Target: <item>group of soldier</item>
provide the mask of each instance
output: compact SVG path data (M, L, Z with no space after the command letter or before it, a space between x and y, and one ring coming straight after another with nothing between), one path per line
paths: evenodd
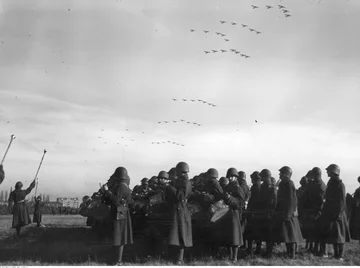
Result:
M295 258L299 243L306 242L304 249L327 259L327 244L332 244L334 249L334 258L340 260L344 259L344 243L350 241L350 235L349 224L346 213L346 194L345 187L340 177L340 168L335 164L330 165L325 169L329 178L327 185L323 182L321 168L315 167L300 180L301 187L297 190L292 180L292 169L286 165L279 170L279 181L276 180L268 169L264 169L260 172L255 171L250 175L252 184L251 188L247 185L245 172L229 168L225 177L219 178L218 170L211 168L189 180L189 167L187 163L181 162L167 172L161 171L158 176L154 176L149 179L143 178L140 185L136 185L131 192L129 188L130 179L125 168L119 167L100 191L102 196L108 199L112 206L114 225L114 245L119 246L118 265L122 265L122 252L124 244L133 243L131 217L135 213L151 214L151 205L160 200L168 204L170 219L168 231L168 245L176 246L178 250L175 260L178 264L183 263L184 249L193 246L194 226L194 220L199 210L208 211L220 203L228 208L228 212L215 222L211 222L207 217L207 223L200 229L205 230L210 227L214 245L229 248L229 259L236 263L239 248L244 248L247 254L261 254L262 244L266 245L265 256L271 257L275 247L282 243L286 244L286 250L288 258ZM132 209L126 209L126 214L122 211L124 206ZM355 195L360 197L360 189ZM360 200L357 200L358 209Z

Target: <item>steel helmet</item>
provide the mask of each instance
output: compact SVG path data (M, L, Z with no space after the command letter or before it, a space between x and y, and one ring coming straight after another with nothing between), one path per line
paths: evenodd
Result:
M318 167L314 167L311 171L311 175L313 176L317 176L322 174L322 172L320 168Z
M302 177L300 181L300 185L302 185L302 186L308 183L308 179L305 175L304 177Z
M171 168L168 173L170 177L176 177L176 168L174 167L175 168Z
M114 173L116 177L120 179L124 179L128 177L128 175L127 170L123 167L120 167L116 168L116 169Z
M312 175L312 170L309 170L305 176L308 178L310 178L313 174Z
M271 172L267 169L263 169L260 173L259 175L263 178L271 178Z
M242 179L246 181L246 173L243 171L239 171L238 173L239 179Z
M176 166L176 172L184 172L188 173L189 171L189 167L187 163L183 162L179 162Z
M148 180L149 182L148 177L147 179L146 177L142 179L141 182L143 184L148 184Z
M326 170L335 174L339 176L340 174L340 169L338 165L334 164L330 164L326 169Z
M250 175L251 179L252 179L256 181L261 180L261 177L259 172L257 171L255 171Z
M161 179L161 178L165 179L169 179L169 174L165 171L160 171L158 175L158 178Z
M279 168L280 173L289 179L291 178L292 174L292 170L291 168L287 166L283 166L280 170Z
M157 176L152 176L149 181L150 183L150 181L153 182L157 182L158 179Z
M22 181L21 183L20 181L15 184L15 189L21 189L23 186Z
M207 172L207 174L209 177L217 179L218 177L218 171L216 169L212 168L210 168Z
M237 178L239 177L238 172L236 169L237 168L232 168L234 167L230 168L227 170L227 172L226 177L228 178L233 177L237 177Z

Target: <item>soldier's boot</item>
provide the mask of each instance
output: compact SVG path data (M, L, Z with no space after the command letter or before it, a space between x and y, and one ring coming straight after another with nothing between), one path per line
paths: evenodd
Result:
M123 254L124 245L120 245L122 246L118 246L116 247L117 253L117 261L116 266L122 266L123 264L122 260Z
M182 245L179 250L178 258L177 259L176 263L177 265L181 265L184 264L184 259L183 261L184 255L184 248Z
M315 242L314 244L313 253L317 254L319 251L319 242Z
M253 241L251 240L247 240L247 244L249 244L247 246L246 253L251 254L252 253Z
M290 257L291 259L295 259L297 248L297 243L292 243L290 247Z
M261 252L261 248L262 242L261 241L257 241L256 244L256 249L255 254L260 254Z
M266 245L266 257L272 257L273 250L274 244L270 242L267 242Z
M233 255L232 262L235 262L233 263L237 262L238 254L238 247L236 246L234 247L233 248Z
M344 244L338 244L339 250L339 260L343 261L344 259L343 260L344 256Z
M325 242L320 242L320 257L324 258L328 258L327 247Z
M340 244L333 244L334 254L334 258L337 259L339 258L339 246L338 245Z

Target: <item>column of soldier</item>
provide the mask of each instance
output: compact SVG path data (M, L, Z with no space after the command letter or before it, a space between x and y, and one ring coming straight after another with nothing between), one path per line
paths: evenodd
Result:
M328 258L326 244L332 244L334 249L334 258L342 261L344 256L344 243L350 241L350 234L346 216L345 187L340 178L340 168L334 164L329 165L326 170L329 180L326 187L322 180L321 169L316 166L304 176L301 181L302 185L297 191L292 180L292 169L286 165L279 170L279 182L275 180L268 169L264 169L260 172L256 171L251 174L252 185L250 190L246 183L246 174L242 171L238 172L235 168L229 168L225 177L220 178L216 169L211 168L206 172L189 179L189 166L184 162L180 162L168 172L161 171L158 176L153 176L149 181L146 177L131 191L128 187L130 179L125 168L119 167L102 188L102 195L113 205L113 219L118 223L114 225L114 245L119 247L117 263L122 265L122 251L124 245L133 243L130 210L124 210L124 207L130 207L133 214L142 213L147 216L151 214L151 206L158 204L170 204L168 213L170 217L170 222L168 230L168 245L176 246L178 250L174 260L178 264L183 264L184 249L193 246L193 238L199 230L194 225L194 218L201 214L201 230L206 233L208 241L215 247L219 246L228 248L229 259L235 263L237 262L239 248L243 248L247 254L261 254L262 244L266 244L265 257L272 257L274 247L285 242L287 257L295 258L299 243L306 242L305 249L324 258ZM252 244L256 245L255 251Z

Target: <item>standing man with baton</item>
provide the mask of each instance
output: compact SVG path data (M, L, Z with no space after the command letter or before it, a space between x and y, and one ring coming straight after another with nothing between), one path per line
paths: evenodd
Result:
M0 184L2 183L5 178L5 173L3 169L3 163L10 147L12 143L12 141L15 139L15 135L11 135L11 139L7 149L4 155L0 165Z

